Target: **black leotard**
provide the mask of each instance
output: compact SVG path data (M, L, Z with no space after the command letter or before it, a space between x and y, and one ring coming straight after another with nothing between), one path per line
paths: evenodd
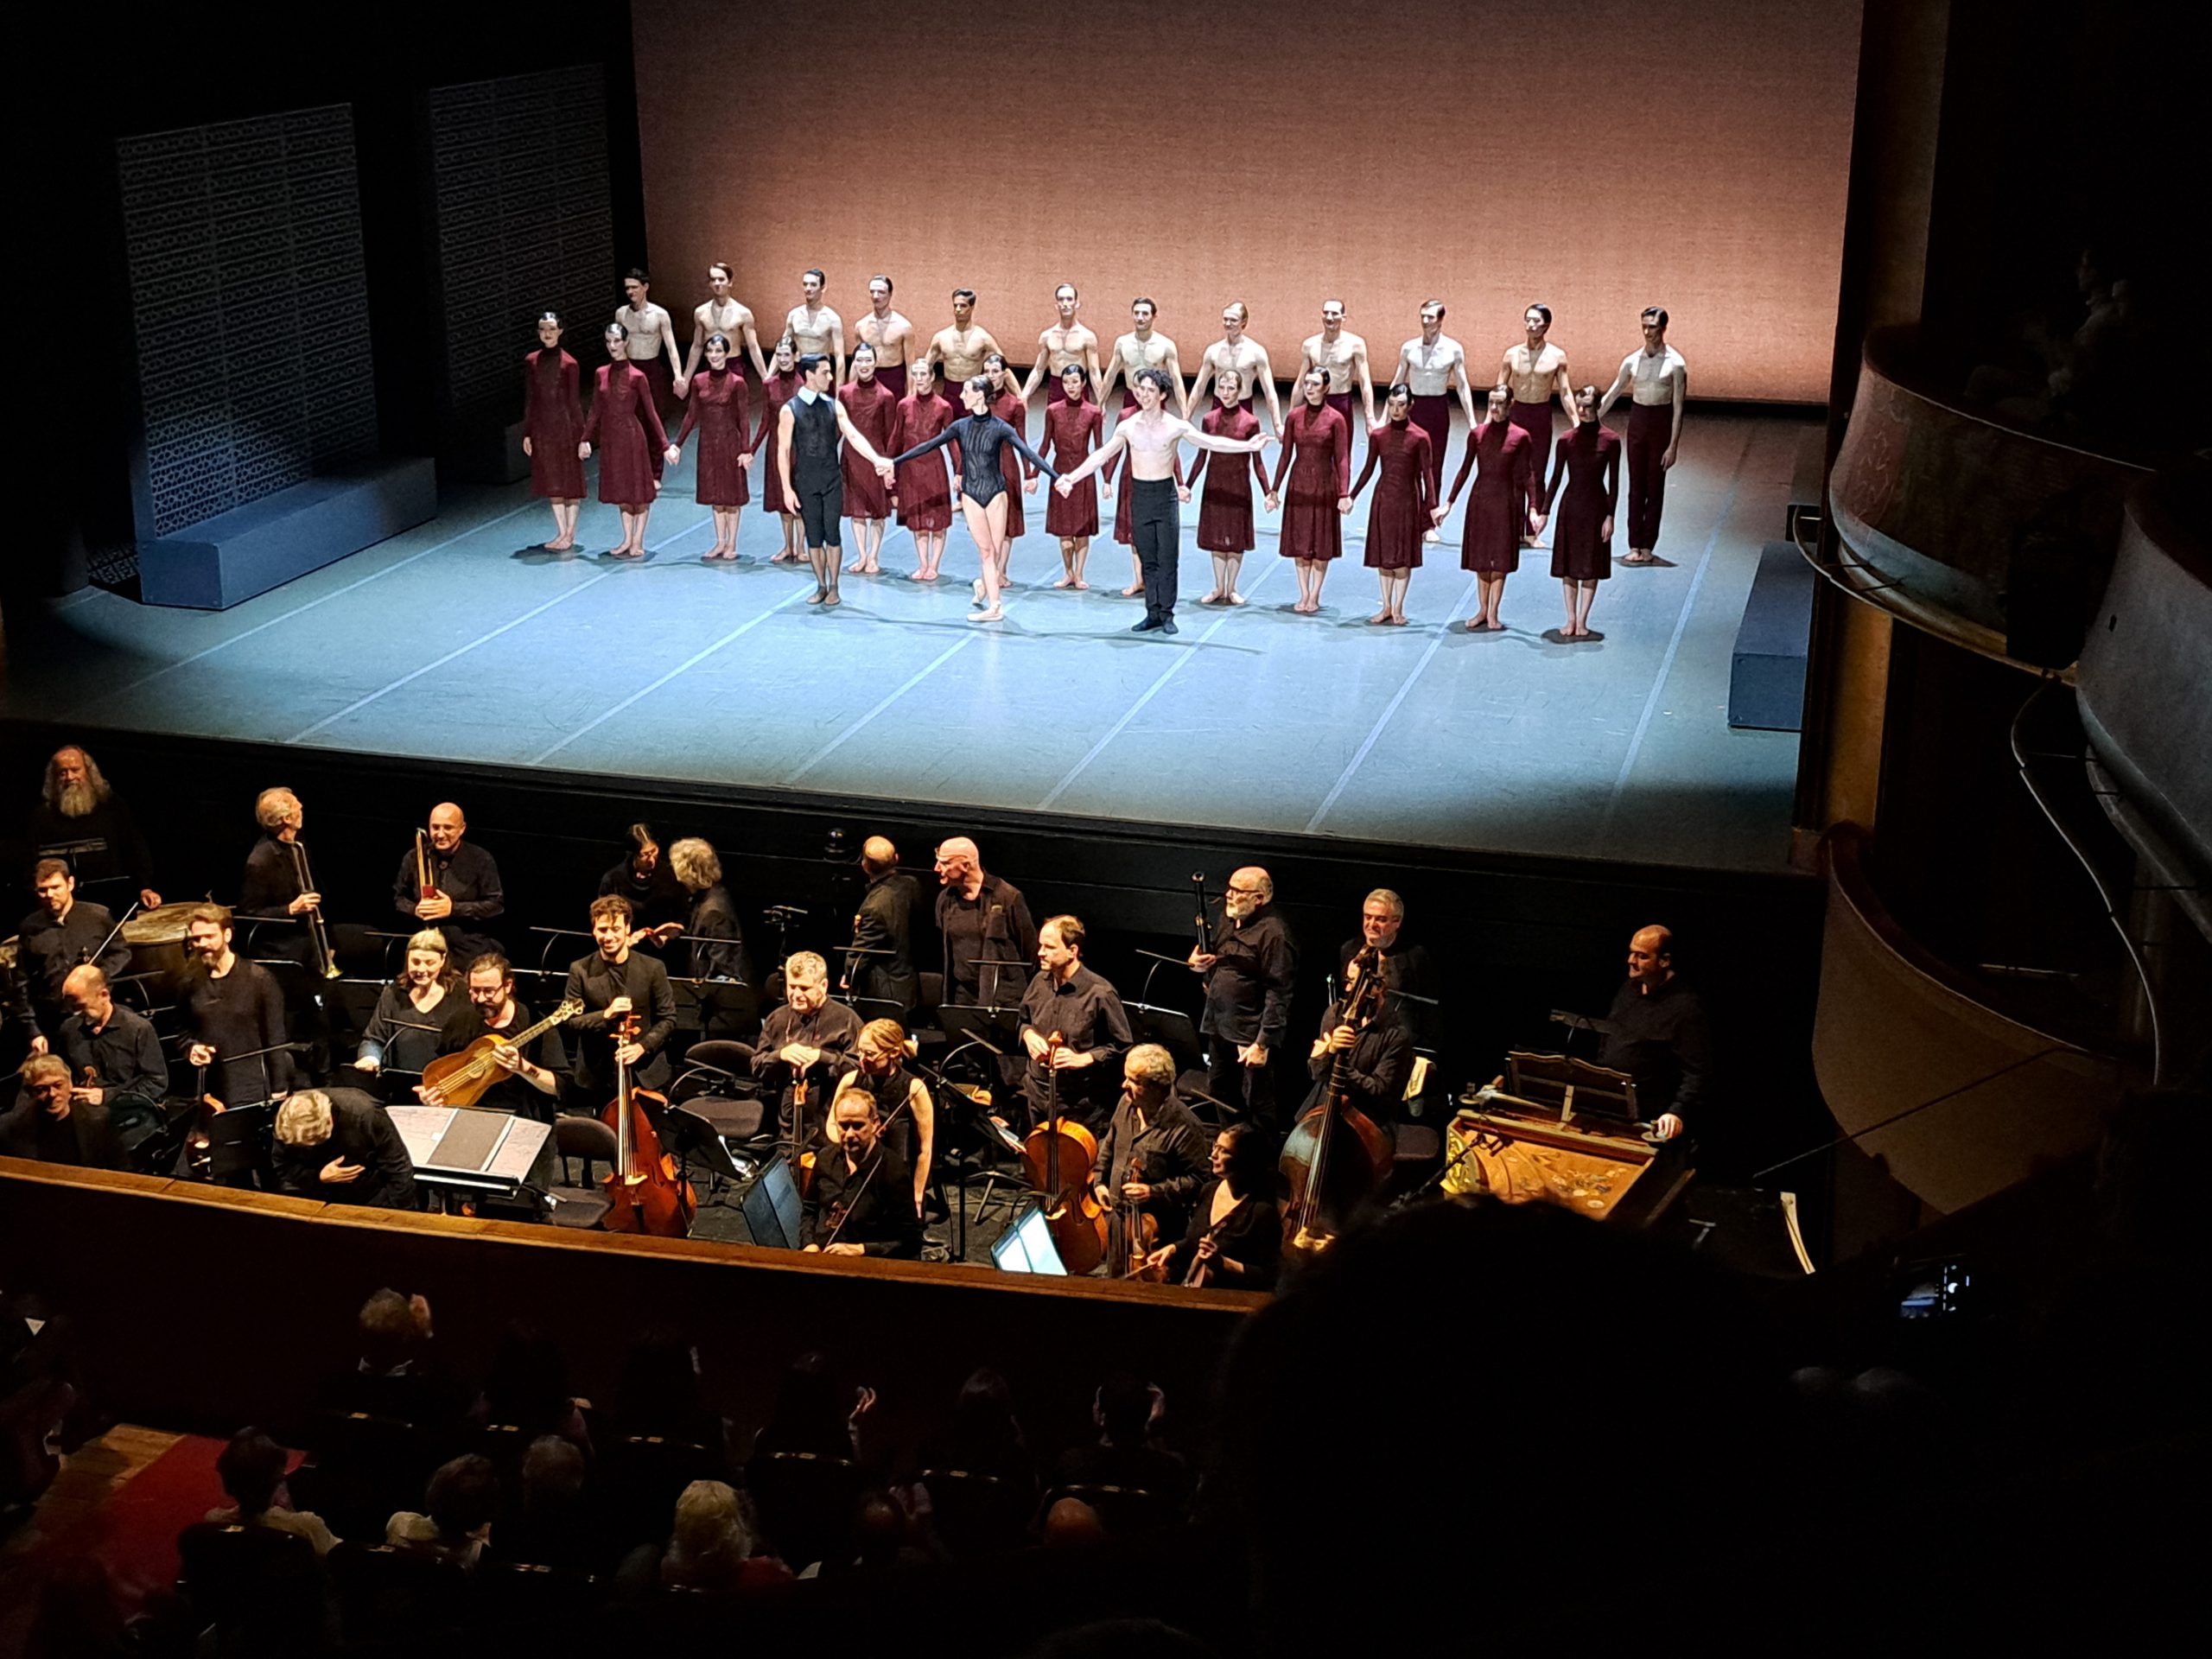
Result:
M899 466L956 441L962 450L960 493L985 507L1006 489L999 454L1002 445L1012 444L1049 482L1057 481L1058 475L1013 427L994 414L963 416L936 436L891 459Z

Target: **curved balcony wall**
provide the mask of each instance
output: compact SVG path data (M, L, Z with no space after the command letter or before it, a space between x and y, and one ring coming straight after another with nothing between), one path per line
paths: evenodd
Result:
M2012 425L1934 388L1933 378L1914 373L1914 331L1893 327L1868 335L1844 442L1830 474L1828 505L1847 559L1822 569L1850 591L1914 626L1987 656L2014 662L2006 651L2018 551L2024 533L2056 518L2105 554L2117 543L2126 490L2148 474L2144 469Z
M2122 1089L2117 1064L1999 1014L1977 1000L1970 984L1916 946L1889 915L1866 879L1860 862L1863 832L1846 824L1827 836L1829 887L1812 1058L1820 1089L1838 1128L1885 1165L1890 1176L1938 1212L1952 1212L2018 1183L2042 1163L2094 1147Z

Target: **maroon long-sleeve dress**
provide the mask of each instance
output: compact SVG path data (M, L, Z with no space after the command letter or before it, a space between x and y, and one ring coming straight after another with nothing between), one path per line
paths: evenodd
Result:
M897 467L894 478L899 524L913 532L942 532L949 528L953 516L945 452L940 449ZM889 454L899 454L939 435L957 416L952 405L936 392L909 394L896 404ZM952 464L957 467L957 443L947 447L955 452Z
M1255 545L1253 500L1250 487L1244 480L1244 466L1235 454L1218 454L1199 448L1187 477L1194 488L1205 476L1197 532L1198 547L1209 552L1239 553L1249 551ZM1200 429L1211 435L1246 440L1260 433L1259 419L1248 404L1224 406L1217 400L1216 407L1203 417ZM1268 480L1261 454L1255 451L1248 459L1262 491Z
M887 457L901 452L889 445L899 400L876 379L865 383L855 380L841 388L836 394L854 426L878 453ZM887 489L870 463L848 443L842 450L843 506L848 518L880 519L891 516Z
M680 448L696 428L701 436L696 454L695 499L699 504L718 508L737 508L748 505L751 496L746 468L739 463L750 450L749 392L743 372L732 365L719 372L702 367L691 380L684 417L674 442Z
M1605 520L1614 516L1618 505L1621 441L1618 434L1593 421L1581 423L1558 441L1552 474L1544 495L1545 512L1549 515L1565 480L1565 495L1553 523L1552 575L1577 582L1604 579L1611 575L1610 539L1600 535Z
M1387 422L1370 429L1367 461L1351 493L1357 495L1380 467L1380 476L1371 504L1365 543L1364 564L1370 568L1391 570L1417 569L1422 563L1422 535L1431 525L1430 461L1431 446L1427 433L1419 426Z
M1001 467L1006 482L1008 502L1005 532L1009 542L1025 533L1026 525L1021 481L1026 465L1013 446L1001 444ZM1026 439L1027 404L1011 387L991 398L988 411L1001 419ZM1036 476L1033 467L1028 475Z
M609 363L597 372L595 393L582 441L593 444L600 460L599 497L601 502L632 509L650 507L658 489L658 464L667 446L666 432L651 395L650 383L640 370L626 363Z
M1098 405L1086 397L1078 404L1047 401L1040 451L1055 472L1064 475L1080 465L1098 442L1103 428L1103 414ZM1098 499L1095 477L1087 476L1076 483L1067 499L1052 491L1047 501L1045 527L1046 534L1066 538L1084 538L1096 536L1098 529Z
M797 393L801 379L795 369L788 373L772 371L765 384L762 423L754 435L754 445L761 458L756 463L762 474L762 505L767 512L794 515L798 508L785 496L777 462L777 441L781 408Z
M1527 522L1527 503L1532 483L1531 448L1526 430L1509 421L1495 422L1485 419L1472 429L1465 459L1450 490L1450 503L1456 504L1472 469L1476 480L1465 517L1461 559L1464 569L1491 575L1510 574L1518 569L1521 533Z
M1282 556L1302 561L1332 561L1341 554L1341 516L1337 510L1338 500L1350 494L1350 430L1347 418L1326 402L1318 409L1300 402L1286 418L1281 454L1269 493L1281 493L1287 474L1289 491L1284 499L1279 550Z
M558 500L581 500L586 493L583 464L577 453L584 426L577 363L565 350L532 350L525 359L524 433L531 442L532 492L535 496Z

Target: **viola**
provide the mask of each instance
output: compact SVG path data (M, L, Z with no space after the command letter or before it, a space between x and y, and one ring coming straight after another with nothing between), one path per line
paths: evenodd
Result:
M1144 1211L1140 1204L1116 1193L1110 1257L1120 1277L1159 1281L1164 1279L1165 1268L1150 1268L1147 1261L1158 1242L1159 1224L1156 1217ZM1141 1160L1131 1158L1123 1185L1144 1181Z
M1382 1189L1393 1171L1394 1148L1390 1135L1353 1105L1349 1084L1353 1044L1336 1052L1318 1101L1304 1111L1283 1147L1278 1167L1289 1195L1283 1216L1286 1250L1309 1256L1328 1248L1345 1217ZM1387 988L1378 950L1369 945L1347 967L1347 991L1340 1022L1362 1033L1380 1015Z
M1064 1265L1071 1275L1089 1274L1108 1256L1109 1215L1095 1196L1095 1170L1098 1152L1096 1139L1081 1123L1063 1119L1058 1109L1058 1069L1051 1062L1065 1044L1061 1033L1054 1033L1047 1039L1046 1067L1048 1104L1046 1119L1032 1130L1024 1146L1023 1160L1031 1184L1043 1196L1045 1218Z
M666 1099L657 1092L634 1088L629 1065L617 1058L617 1096L601 1116L617 1133L617 1156L604 1182L612 1205L601 1224L608 1230L680 1237L688 1236L696 1213L696 1195L675 1157L664 1151L647 1110L648 1103L665 1109ZM617 1049L636 1040L642 1021L634 1011L622 1018L614 1033Z

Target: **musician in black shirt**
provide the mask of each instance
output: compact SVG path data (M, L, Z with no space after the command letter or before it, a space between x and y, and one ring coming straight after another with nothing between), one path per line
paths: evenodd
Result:
M677 944L679 935L690 937L683 950L671 951L668 960L687 963L687 978L743 982L750 979L739 913L723 882L724 871L715 847L705 840L694 837L677 841L668 850L668 863L687 897L688 912L681 925L664 924L656 931L665 944Z
M1337 973L1341 987L1352 958L1362 950L1372 947L1381 952L1385 979L1395 1006L1419 1046L1433 1047L1437 1033L1435 976L1432 960L1425 947L1403 937L1405 903L1395 891L1378 888L1368 894L1362 906L1360 937L1346 940L1339 947Z
M321 904L321 893L305 888L299 874L303 860L294 853L304 820L304 807L293 791L277 786L263 791L256 801L256 818L264 833L247 856L236 914L258 920L296 921ZM304 960L304 927L270 930L264 954L294 956Z
M492 1052L499 1074L477 1099L477 1107L551 1122L557 1115L557 1097L567 1063L557 1027L544 1031L525 1046L515 1046L513 1038L537 1022L528 1007L515 997L511 963L499 953L486 953L472 962L467 973L467 1015L448 1027L441 1046L441 1055L460 1053L487 1034L508 1039ZM418 1086L416 1093L425 1104L438 1106L447 1103L435 1086Z
M1209 1092L1224 1104L1272 1122L1277 1098L1269 1063L1285 1038L1298 957L1287 924L1274 906L1272 879L1264 868L1247 866L1232 873L1224 899L1223 931L1211 953L1192 950L1188 964L1204 976L1205 998L1200 1031L1208 1037Z
M105 973L99 967L86 963L71 971L63 986L64 1000L72 1010L61 1025L56 1047L71 1069L75 1099L111 1110L127 1099L150 1105L159 1102L168 1090L168 1067L159 1039L149 1020L115 1002Z
M454 803L442 803L430 810L425 841L404 853L392 889L397 913L418 924L437 927L446 937L454 961L463 963L499 949L498 941L481 926L504 913L504 893L496 861L481 845L464 841L467 825L461 809ZM425 863L434 896L424 897L421 885Z
M133 893L145 910L159 909L162 901L154 885L150 858L132 815L86 752L73 744L56 751L48 761L40 804L33 810L30 823L31 858L62 857L82 887L112 907L126 905Z
M772 1011L763 1021L759 1044L748 1052L753 1077L778 1100L779 1125L784 1136L811 1145L814 1129L799 1130L793 1115L803 1090L808 1125L822 1123L816 1109L827 1099L830 1085L844 1070L862 1027L859 1016L848 1006L830 1001L826 962L815 952L799 952L784 963L785 1005Z
M1670 1140L1697 1126L1711 1129L1705 1121L1713 1060L1711 1038L1702 1002L1674 973L1670 931L1662 925L1642 927L1630 938L1627 960L1629 976L1613 999L1598 1064L1628 1074L1637 1082L1639 1110L1660 1139Z
M1248 1122L1226 1126L1215 1138L1209 1161L1215 1179L1200 1192L1184 1238L1154 1250L1147 1264L1164 1272L1167 1283L1185 1283L1194 1265L1205 1263L1207 1288L1271 1291L1280 1271L1283 1230L1282 1211L1276 1197L1276 1172L1268 1153L1269 1139Z
M18 924L17 950L9 987L11 1012L35 1054L48 1052L66 1014L62 986L71 969L92 961L111 975L127 970L130 950L121 939L114 918L105 907L76 899L76 882L64 860L48 857L36 865L32 886L40 905Z
M1130 1046L1131 1033L1124 1007L1113 985L1080 962L1085 931L1077 917L1063 915L1049 918L1039 926L1037 952L1040 968L1022 998L1020 1038L1030 1060L1024 1075L1024 1090L1033 1125L1046 1117L1052 1096L1051 1080L1057 1075L1059 1112L1095 1129L1103 1126L1116 1096L1118 1077L1115 1064ZM1060 1038L1057 1049L1048 1039Z
M689 916L690 900L650 826L639 822L629 828L630 851L602 875L597 887L598 896L622 896L631 906L634 928L651 931L634 941L638 948L657 955L661 949L661 930L672 922L681 931Z
M1021 892L1012 884L983 870L976 842L966 836L950 837L936 849L935 869L942 887L935 904L935 918L944 944L942 1004L948 1006L1012 1006L1037 950L1037 931Z
M1357 995L1356 980L1349 969L1343 993L1326 1012L1309 1053L1309 1068L1316 1085L1306 1106L1319 1105L1341 1056L1344 1059L1343 1084L1352 1104L1374 1123L1387 1128L1395 1122L1413 1067L1412 1037L1395 998L1386 996L1363 1027L1347 1024L1349 1005Z
M275 1122L272 1169L276 1190L302 1198L398 1209L415 1207L414 1166L400 1135L384 1109L367 1095L353 1090L307 1090L296 1094L279 1109Z
M830 1107L831 1146L820 1154L804 1218L804 1250L826 1254L917 1258L921 1251L922 1230L907 1169L882 1133L874 1095L865 1088L849 1086L839 1090Z
M200 905L188 912L187 941L194 959L181 984L188 1065L218 1068L208 1086L230 1109L282 1099L295 1086L292 1055L280 1046L287 1042L281 991L269 972L233 951L232 913L221 906Z
M853 954L848 957L843 985L856 998L890 1004L901 1019L912 1010L918 998L918 982L912 956L912 915L918 901L918 884L899 869L896 845L878 835L865 840L860 862L868 884L854 918Z
M1123 1063L1121 1098L1098 1147L1095 1194L1109 1209L1121 1203L1133 1204L1158 1224L1158 1239L1172 1243L1185 1231L1192 1204L1207 1173L1209 1141L1201 1125L1174 1092L1175 1065L1166 1047L1147 1042L1130 1048Z
M666 970L660 962L632 950L632 913L627 899L610 894L594 900L589 912L597 952L571 963L563 999L580 1001L586 1011L570 1022L578 1037L572 1082L582 1103L594 1110L613 1096L617 1061L632 1067L633 1082L652 1089L663 1086L670 1067L663 1052L676 1027L676 1003ZM616 1027L632 1011L639 1017L640 1031L635 1040L617 1044Z

